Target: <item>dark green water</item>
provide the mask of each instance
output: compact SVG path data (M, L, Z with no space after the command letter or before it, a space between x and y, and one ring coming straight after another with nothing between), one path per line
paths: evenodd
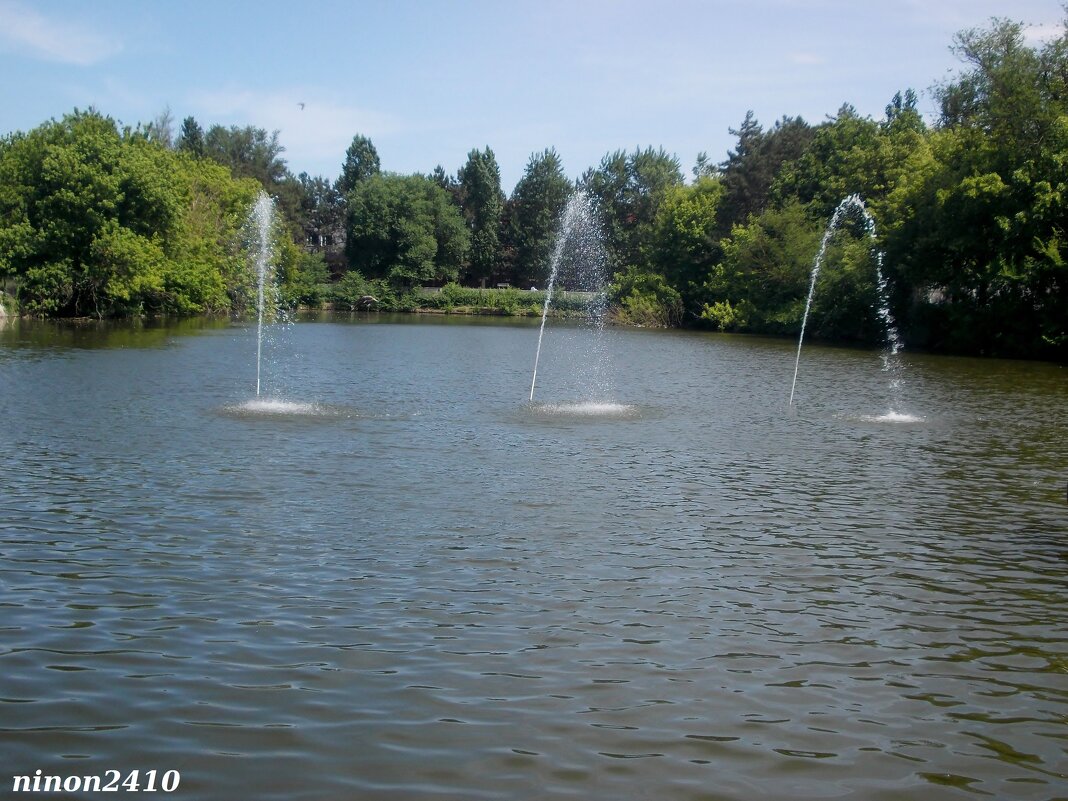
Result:
M605 370L587 372L588 333L549 324L533 409L527 403L537 329L495 320L339 320L301 323L273 338L264 371L269 403L253 408L255 331L225 324L142 328L16 323L0 330L0 761L4 794L16 774L101 775L108 770L179 770L181 799L971 799L1068 798L1068 370L1052 365L905 355L903 369L890 377L872 352L805 346L794 415L786 413L795 346L785 341L640 331L608 331ZM597 379L595 399L626 406L560 412L552 404L589 400L585 383Z

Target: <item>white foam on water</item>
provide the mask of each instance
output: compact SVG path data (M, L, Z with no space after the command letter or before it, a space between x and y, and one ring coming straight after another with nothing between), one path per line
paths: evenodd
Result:
M890 411L881 415L869 415L863 416L859 419L864 422L877 423L920 423L925 422L925 418L918 416L900 412Z
M636 405L611 402L575 402L571 403L557 403L535 404L531 407L536 413L549 416L570 417L628 418L639 416L640 410Z
M229 407L230 411L249 414L276 415L319 415L324 413L323 408L314 403L289 401L273 398L257 398Z

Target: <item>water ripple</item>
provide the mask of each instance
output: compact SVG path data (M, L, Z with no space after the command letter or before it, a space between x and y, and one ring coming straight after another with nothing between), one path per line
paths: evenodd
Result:
M1068 547L1064 545L1063 467L1068 461L1064 378L1033 367L915 358L909 405L923 420L880 422L879 372L866 373L865 353L812 350L795 420L776 410L790 347L735 339L620 333L615 343L629 363L626 414L584 415L522 407L527 328L296 325L289 337L323 358L303 360L300 393L317 412L226 412L248 387L227 384L246 344L240 331L190 338L166 349L70 351L16 359L18 382L0 381L13 432L0 507L0 745L14 770L88 774L122 766L181 770L183 798L829 798L959 798L979 794L1039 801L1067 794L1065 721L1068 714ZM409 354L411 375L391 369L399 353Z

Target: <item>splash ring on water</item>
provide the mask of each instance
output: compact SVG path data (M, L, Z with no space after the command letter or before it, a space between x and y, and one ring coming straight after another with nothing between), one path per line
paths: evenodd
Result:
M534 414L541 417L564 418L633 419L641 416L640 408L633 404L627 404L615 402L583 401L579 402L543 403L528 405Z

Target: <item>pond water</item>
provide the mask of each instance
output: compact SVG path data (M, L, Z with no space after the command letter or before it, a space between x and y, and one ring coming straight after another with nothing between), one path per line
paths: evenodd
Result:
M0 331L0 752L6 775L103 775L107 770L180 771L182 799L909 799L1068 798L1068 371L1057 365L909 355L891 377L875 352L805 345L794 413L786 413L795 343L720 335L609 329L600 349L586 330L549 323L533 407L527 404L537 331L532 321L341 317L302 321L268 342L264 396L255 401L255 328L205 321L149 327L10 323Z

